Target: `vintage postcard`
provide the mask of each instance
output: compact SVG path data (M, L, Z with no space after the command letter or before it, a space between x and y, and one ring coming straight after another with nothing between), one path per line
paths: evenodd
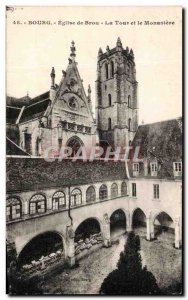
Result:
M182 272L182 136L182 8L177 6L116 7L6 6L6 165L6 210L7 294L14 295L183 295Z

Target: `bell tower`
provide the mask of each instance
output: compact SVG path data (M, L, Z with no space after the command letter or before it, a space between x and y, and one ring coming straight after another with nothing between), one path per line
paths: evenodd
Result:
M128 146L133 139L138 126L138 112L137 89L138 84L136 80L136 70L133 50L128 48L124 49L120 38L117 38L116 47L111 50L108 45L106 48L106 52L103 53L101 47L98 52L97 72L96 89L96 118L99 135L100 140L106 141L114 148Z

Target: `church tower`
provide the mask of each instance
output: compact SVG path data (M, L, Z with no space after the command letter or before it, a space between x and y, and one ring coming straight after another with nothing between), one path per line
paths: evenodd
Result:
M100 141L106 141L114 148L119 146L122 147L128 146L132 141L138 126L138 111L137 92L136 69L134 59L134 54L132 48L129 52L129 48L124 49L121 42L120 38L117 38L116 48L110 49L108 45L104 54L100 47L98 54L96 89L96 118Z

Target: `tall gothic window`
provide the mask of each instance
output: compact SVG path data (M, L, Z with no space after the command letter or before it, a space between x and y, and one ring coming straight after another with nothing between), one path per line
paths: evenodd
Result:
M115 76L114 75L114 63L115 62L111 61L111 77Z
M96 199L96 195L95 188L92 186L88 187L88 188L86 192L86 201L87 203L94 202Z
M30 215L42 213L46 212L46 197L44 195L40 194L37 194L31 197L33 198L30 199L29 206L29 213Z
M107 199L108 195L107 188L107 186L103 184L103 186L102 184L99 190L99 199L102 200Z
M111 198L114 198L118 196L118 187L116 183L113 183L111 187Z
M128 130L131 131L131 118L129 118L128 121Z
M111 98L111 94L108 94L108 105L111 106L112 104Z
M128 107L131 108L131 97L132 96L128 95Z
M111 118L108 118L108 130L111 130L111 126L112 128L111 123Z
M66 207L66 198L64 192L59 191L55 193L52 198L52 204L53 210L56 210Z
M17 197L10 197L12 198L8 198L6 202L6 213L7 221L13 220L21 218L22 214L22 207L21 200Z
M122 182L121 187L121 195L127 195L127 186L126 182Z
M82 194L80 190L80 189L75 188L72 192L71 195L71 206L77 206L82 204Z
M105 74L107 80L108 78L108 64L106 62L105 67Z

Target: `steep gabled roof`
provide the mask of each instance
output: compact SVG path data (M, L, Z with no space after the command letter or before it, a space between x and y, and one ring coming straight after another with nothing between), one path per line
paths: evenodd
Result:
M6 137L6 151L7 155L14 155L27 156L31 156L21 148L15 143L10 138Z
M140 147L139 152L139 159L148 159L148 162L156 160L159 164L159 168L158 177L163 178L169 177L173 177L173 162L182 161L182 135L181 128L182 118L175 119L149 124L139 126L132 143L133 150L130 157L132 159L132 155L138 145ZM132 174L132 168L130 163L130 174ZM142 177L144 172L140 172L140 176Z
M9 158L8 156L7 160L7 173L9 174L7 184L7 191L32 190L42 189L53 187L59 188L71 185L92 184L92 183L109 181L114 180L122 180L127 178L127 176L124 162L119 162L109 161L107 162L99 160L83 162L82 160L78 160L74 162L69 159L60 161L56 160L53 162L48 162L41 158Z
M19 98L14 97L10 96L7 96L6 99L6 105L9 106L21 108L22 107L29 104L31 99L27 94L26 96Z
M51 102L49 98L43 100L39 100L39 101L29 105L24 109L22 115L20 119L20 123L31 120L37 118L39 118L43 116L50 103Z
M8 106L6 108L6 123L13 124L15 124L21 111L21 108L18 107Z

